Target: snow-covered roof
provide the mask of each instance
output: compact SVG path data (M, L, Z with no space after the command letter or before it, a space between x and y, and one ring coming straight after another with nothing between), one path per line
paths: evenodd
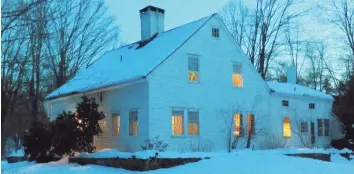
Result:
M296 84L288 83L274 82L268 81L267 83L271 90L272 89L276 93L291 95L304 96L320 98L324 99L333 100L333 98L332 96L319 91L315 90L311 88Z
M158 34L146 41L141 41L110 51L106 53L90 66L88 68L81 71L72 79L48 95L45 99L51 99L72 94L85 92L119 84L142 78L146 76L176 50L185 42L214 15L214 14L198 20Z

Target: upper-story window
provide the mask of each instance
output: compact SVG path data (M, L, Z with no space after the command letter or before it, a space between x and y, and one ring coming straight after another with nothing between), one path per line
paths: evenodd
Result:
M243 85L242 70L242 65L238 63L233 63L233 67L232 82L233 86L242 87Z
M120 134L120 114L119 112L115 112L113 113L112 114L112 136L119 136Z
M282 100L282 106L289 106L289 101L287 100Z
M198 57L190 56L188 58L188 80L192 82L197 82L199 79L199 62Z
M309 109L315 109L315 104L313 103L309 103Z
M220 33L218 32L220 32L218 28L212 28L212 36L216 38L219 38L220 37Z

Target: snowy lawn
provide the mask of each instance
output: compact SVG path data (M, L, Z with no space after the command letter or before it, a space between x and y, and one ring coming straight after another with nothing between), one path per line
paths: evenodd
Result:
M223 174L232 174L236 173L241 174L285 174L337 174L353 174L354 170L354 160L349 161L339 155L336 154L331 157L334 162L326 162L312 159L296 157L291 157L283 155L285 153L289 153L289 151L269 150L271 151L246 151L248 150L229 153L203 153L203 156L207 154L212 158L198 162L188 164L167 169L161 169L153 171L147 171L146 173L158 174L160 173L183 174L193 174L197 173L210 174L220 173ZM11 164L7 164L6 162L2 162L2 173L9 173L13 174L18 173L24 174L37 173L49 173L53 174L60 173L91 174L103 173L107 174L112 173L140 173L117 168L104 167L93 165L82 166L74 164L66 164L67 159L62 161L45 164L38 164L27 162L22 162ZM295 153L297 151L291 151Z

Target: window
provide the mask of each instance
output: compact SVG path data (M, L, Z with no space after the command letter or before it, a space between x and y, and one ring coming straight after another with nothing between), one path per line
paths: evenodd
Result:
M234 114L234 123L235 133L234 131L235 136L243 136L243 128L242 115L238 113Z
M323 136L323 124L322 119L318 119L317 122L317 130L318 136Z
M191 135L199 135L199 111L197 111L189 110L188 113L188 134Z
M309 109L315 109L315 104L313 103L309 103Z
M255 135L255 124L254 115L251 114L247 114L247 132L248 134L252 133L250 134Z
M289 102L286 100L282 100L282 106L289 106Z
M133 109L129 111L129 135L132 136L137 136L138 134L138 111L137 109Z
M189 81L194 82L198 81L199 79L199 62L197 57L189 57L188 60L188 77Z
M324 136L329 136L329 128L330 124L329 123L329 119L324 119Z
M219 38L220 33L219 35L219 29L217 28L212 28L212 36L216 38Z
M117 113L112 113L112 136L119 136L120 134L120 116L119 112Z
M241 64L233 63L233 69L232 80L233 86L242 87L243 85L242 71L242 67Z
M291 128L290 119L289 117L285 117L283 121L283 136L286 137L291 137Z
M303 133L307 133L308 131L308 123L306 122L301 122L301 132Z
M184 123L183 118L184 114L183 110L172 110L172 135L183 135L184 133L183 125Z

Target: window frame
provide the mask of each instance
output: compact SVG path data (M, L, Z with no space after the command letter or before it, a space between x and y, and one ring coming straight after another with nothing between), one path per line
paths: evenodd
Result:
M138 122L139 122L138 116L139 114L138 109L130 109L129 112L129 136L138 136L139 126ZM133 124L135 123L131 121L136 121L136 126ZM134 113L136 112L136 115L135 115L131 115ZM136 116L135 118L137 119L134 119L134 116L135 116Z
M317 136L321 137L325 135L322 133L324 133L323 124L323 119L317 119Z
M250 115L252 119L250 120L252 120L251 123L251 136L255 136L256 134L256 125L255 121L256 123L256 118L254 114L252 113L247 113L246 116L246 125L247 125L246 129L247 137L250 133L249 128L250 127L249 124L249 117Z
M217 26L212 26L211 33L212 33L212 37L216 39L220 39L220 28L216 27Z
M187 121L188 129L188 135L191 136L199 136L200 134L200 117L199 110L197 109L188 109L187 111L188 117ZM191 132L194 130L190 130L190 124L196 124L197 126L197 132L195 133ZM197 113L196 117L197 119L195 120L193 120L195 119L191 120L191 114L189 113Z
M315 109L315 103L309 103L309 109Z
M323 119L323 125L324 129L323 127L324 132L323 135L328 137L329 135L330 137L330 119Z
M282 128L283 136L285 139L293 137L292 136L292 131L291 124L291 120L290 116L284 116L282 119ZM289 134L284 134L287 132L285 131L286 127L284 126L286 126L285 121L287 118L289 121L289 128L286 128L289 129Z
M233 123L234 129L234 136L239 137L243 137L244 135L243 117L243 114L241 113L234 113L233 116L234 125ZM239 123L239 125L237 125L237 124L237 119Z
M289 106L289 101L287 100L282 100L282 106L287 107Z
M200 56L192 54L187 54L187 79L189 83L199 83L200 81ZM196 66L197 71L193 70L190 70L194 68L190 63L191 63L191 59L196 59L197 61L197 68ZM190 73L196 73L197 75L197 80L191 80L190 75Z
M238 62L236 62L232 61L232 79L231 77L232 86L236 88L240 88L244 87L243 71L243 67L242 63ZM234 82L234 75L239 75L241 79L241 85L235 85ZM235 70L235 66L240 66L239 71L241 72L237 73Z
M309 125L307 121L301 121L300 123L300 127L301 133L309 133Z
M120 136L121 128L120 123L121 125L121 119L120 112L118 111L114 112L111 113L112 127L112 136ZM115 118L118 120L113 119ZM116 123L118 124L115 124ZM115 127L116 126L118 127Z
M172 108L171 122L172 136L181 136L185 135L185 124L184 126L185 118L184 109ZM182 133L180 134L176 134L174 133L175 129L174 128L174 117L176 116L180 116L182 117L182 121L181 126L182 126L181 130L182 128ZM174 115L174 112L182 112L182 115Z

